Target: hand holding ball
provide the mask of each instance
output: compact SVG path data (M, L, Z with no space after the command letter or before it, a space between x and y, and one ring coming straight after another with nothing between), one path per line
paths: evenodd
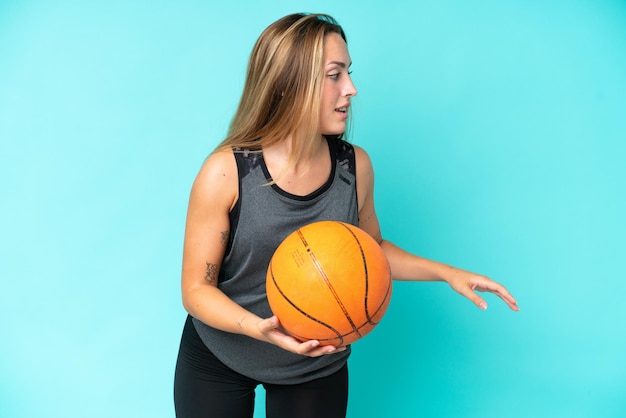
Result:
M390 268L383 251L376 241L364 231L352 225L335 221L323 221L310 224L300 228L288 236L275 251L267 271L266 286L268 300L273 313L277 316L286 332L300 340L319 340L322 345L345 346L365 336L379 323L387 309L392 290Z

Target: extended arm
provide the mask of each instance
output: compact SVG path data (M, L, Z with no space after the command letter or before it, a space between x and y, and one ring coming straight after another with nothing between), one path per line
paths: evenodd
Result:
M410 281L445 281L457 292L471 300L474 304L483 310L487 308L487 303L475 291L496 293L513 311L518 311L517 302L504 286L484 276L456 268L452 266L417 256L408 252L388 241L383 239L375 210L373 193L374 187L374 176L372 164L366 152L355 146L357 162L357 179L359 202L359 227L365 230L379 242L385 253L390 264L393 278L397 280Z

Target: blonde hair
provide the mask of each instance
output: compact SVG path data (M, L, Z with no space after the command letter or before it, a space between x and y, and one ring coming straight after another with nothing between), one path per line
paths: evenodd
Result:
M346 40L345 32L333 17L323 14L306 14L300 13L286 16L268 26L259 37L250 56L245 84L238 108L231 123L227 137L217 146L218 150L235 147L260 150L261 146L270 146L290 136L293 142L287 167L291 166L304 156L310 155L316 145L314 139L319 133L319 121L320 101L323 78L323 48L325 35L334 32Z

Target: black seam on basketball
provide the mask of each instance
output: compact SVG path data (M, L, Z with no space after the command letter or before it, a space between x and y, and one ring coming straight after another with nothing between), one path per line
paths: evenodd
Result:
M330 325L312 316L303 310L294 303L283 291L277 282L274 276L271 262L269 267L270 271L270 275L275 286L278 291L285 301L286 301L296 310L307 318L327 328L331 331L335 333L340 341L339 345L343 345L344 336L340 332ZM293 334L292 334L294 337L299 337ZM323 341L322 339L318 341Z
M378 315L378 314L385 305L390 297L392 287L391 282L390 280L388 285L386 293L380 304L376 309L374 312L372 317L374 317ZM371 319L373 318L368 317L368 323L373 325L377 325L380 321L375 322Z
M328 288L331 292L335 300L341 309L345 317L350 324L356 334L357 334L360 339L362 336L359 331L359 327L355 323L352 318L349 312L344 305L329 279L320 263L318 261L313 250L309 248L308 244L301 231L302 230L298 230L298 234L301 239L303 244L307 250L307 252L318 272L326 284Z
M365 315L369 324L375 325L378 323L373 321L374 315L370 315L368 307L369 285L369 275L366 256L360 241L354 233L345 223L337 222L342 226L351 234L357 243L360 251L363 263L365 283L365 287L364 304Z

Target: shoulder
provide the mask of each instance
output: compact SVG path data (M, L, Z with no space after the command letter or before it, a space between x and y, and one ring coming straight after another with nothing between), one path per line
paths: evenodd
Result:
M371 160L368 153L362 148L353 144L355 155L355 160L357 171L357 178L360 179L373 178L373 168Z
M229 150L220 150L209 155L203 164L196 178L196 182L202 184L209 183L215 186L237 179L237 166L233 151Z
M354 145L355 154L356 174L357 191L359 211L367 206L368 202L371 202L373 198L374 180L374 173L372 163L368 153L362 148Z
M236 161L232 150L218 150L208 156L199 171L195 179L192 189L192 198L201 202L206 200L215 204L228 206L230 210L236 201L238 192L238 174Z

